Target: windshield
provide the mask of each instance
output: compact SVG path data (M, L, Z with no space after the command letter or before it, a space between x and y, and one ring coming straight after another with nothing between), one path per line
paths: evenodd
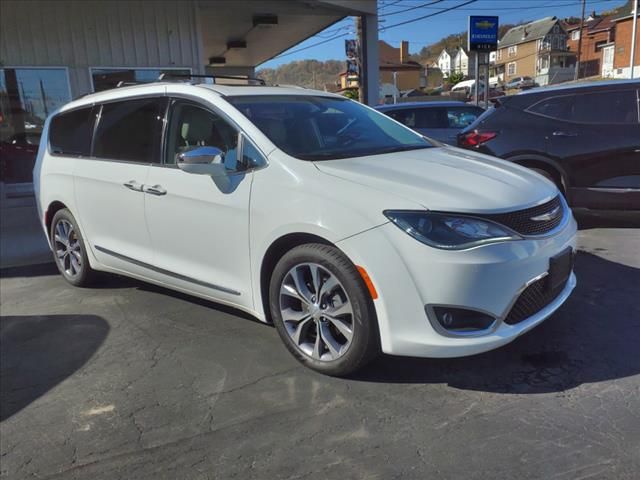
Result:
M332 97L293 95L227 96L229 101L260 129L276 146L291 156L305 160L327 160L387 153L433 147L430 143L420 135L398 124L384 115L364 107L359 103L345 99Z

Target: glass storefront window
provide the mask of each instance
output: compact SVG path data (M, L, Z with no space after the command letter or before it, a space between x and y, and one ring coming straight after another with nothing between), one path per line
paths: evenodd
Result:
M71 100L67 71L63 68L0 68L0 181L7 183L31 183L33 169L42 130L47 116L60 107Z
M134 83L139 82L149 82L157 80L161 73L165 73L182 74L187 75L191 74L191 69L174 69L170 68L164 69L127 69L105 68L91 68L91 72L94 90L96 92L114 88L121 82L130 82Z

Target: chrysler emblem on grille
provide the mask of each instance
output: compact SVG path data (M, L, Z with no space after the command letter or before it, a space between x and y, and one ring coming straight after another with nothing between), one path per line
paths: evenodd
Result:
M536 216L530 218L530 220L538 222L541 221L549 221L553 220L560 214L561 208L560 206L556 206L555 208L550 211L540 215Z

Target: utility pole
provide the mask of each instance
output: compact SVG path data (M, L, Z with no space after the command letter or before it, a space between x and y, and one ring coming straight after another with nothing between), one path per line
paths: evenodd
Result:
M580 19L580 24L578 45L576 67L574 77L574 81L579 79L580 66L580 62L582 46L583 35L584 21L586 2L586 0L582 0L582 11Z
M362 26L362 16L355 16L355 27L357 38L357 43L358 53L357 57L359 74L358 79L358 88L359 102L365 104L366 104L366 99L365 82L363 82L364 66L363 60L365 56L365 52L363 50L366 42L364 38Z
M632 31L632 35L630 65L630 79L634 79L634 64L636 48L637 36L637 30L638 8L638 0L634 0L633 16L632 20L633 22Z

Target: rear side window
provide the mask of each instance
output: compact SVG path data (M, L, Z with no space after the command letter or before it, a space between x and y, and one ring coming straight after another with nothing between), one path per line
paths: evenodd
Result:
M484 111L484 110L478 107L450 107L447 109L448 125L449 128L465 128L473 123Z
M570 116L571 108L573 101L573 96L560 96L556 97L552 97L541 101L528 108L529 112L553 118L564 120L568 120Z
M52 119L50 127L49 139L50 149L52 153L72 156L90 156L91 137L93 126L92 106L61 113L57 115Z
M162 99L151 98L149 99L133 99L105 104L103 106L94 138L93 156L101 158L148 163L160 162L160 135L164 112Z

